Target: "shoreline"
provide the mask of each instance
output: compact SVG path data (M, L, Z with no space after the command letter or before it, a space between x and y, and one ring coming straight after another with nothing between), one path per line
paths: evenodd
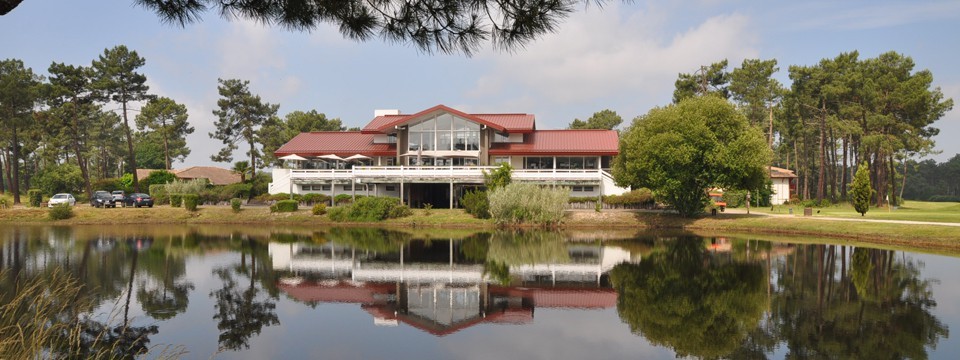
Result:
M568 210L564 221L556 229L577 231L603 229L650 231L688 231L696 233L736 233L745 236L787 236L824 238L857 243L940 252L960 253L960 225L941 226L930 224L905 224L879 221L865 222L812 217L795 217L732 213L688 219L660 212L621 210L606 210L600 213L590 210ZM245 207L237 214L228 206L202 206L194 213L164 205L151 208L132 208L98 209L87 206L74 207L74 217L64 220L49 220L47 208L14 207L0 210L0 225L222 225L356 227L402 228L415 229L493 230L498 227L490 220L476 219L459 209L434 209L430 210L414 209L412 216L370 223L334 222L323 216L314 216L306 207L294 213L270 213L267 207Z

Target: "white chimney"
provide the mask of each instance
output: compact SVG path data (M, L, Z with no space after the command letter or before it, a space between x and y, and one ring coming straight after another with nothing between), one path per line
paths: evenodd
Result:
M378 109L376 110L375 111L375 117L393 115L400 115L400 110L396 109Z

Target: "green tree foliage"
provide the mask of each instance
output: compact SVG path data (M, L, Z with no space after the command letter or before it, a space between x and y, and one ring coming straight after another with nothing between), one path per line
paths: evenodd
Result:
M84 188L85 183L80 171L79 167L73 164L62 164L64 165L50 166L46 167L40 171L36 178L35 182L38 188L42 190L44 194L52 195L58 193L78 193Z
M768 130L767 135L768 144L772 147L774 138L774 122L773 117L774 107L782 96L784 90L782 86L773 76L779 70L776 59L765 60L753 59L745 59L740 67L733 70L730 74L730 84L729 89L732 99L736 102L751 124Z
M677 104L686 99L709 94L716 95L726 100L729 96L729 91L727 88L730 82L730 73L726 70L729 62L725 59L709 66L703 66L698 70L693 73L680 73L675 83L675 89L673 95L673 103Z
M68 149L72 151L84 182L86 195L91 198L90 176L87 166L88 162L87 157L90 141L89 137L92 132L92 126L98 116L93 113L100 110L95 108L93 102L96 95L91 87L92 69L87 67L68 65L60 63L52 63L48 70L50 74L49 83L45 90L45 97L49 109L39 115L44 130L52 137L60 137Z
M247 153L250 159L251 174L255 176L257 167L257 159L261 154L257 147L260 141L260 127L275 117L279 106L263 102L260 97L252 94L248 87L249 81L234 79L218 79L219 84L218 91L221 97L217 102L218 109L212 112L219 118L215 123L216 129L215 133L209 133L210 137L221 141L225 145L219 152L210 158L215 162L232 162L233 158L232 152L238 148L237 141L246 141L249 147Z
M162 140L157 133L150 132L139 132L134 134L135 143L134 147L134 151L137 162L139 168L144 169L166 169L166 163Z
M595 113L588 119L584 121L576 119L568 125L568 129L596 129L613 130L623 122L622 118L614 111L607 109Z
M924 200L925 201L935 197L942 198L955 198L960 199L960 180L960 153L952 157L947 161L939 164L934 160L930 159L922 161L908 161L904 164L905 182L911 185L901 189L904 199Z
M510 184L512 180L512 166L508 163L501 163L497 168L488 173L485 170L483 171L484 181L487 191L492 191L506 186Z
M177 177L171 172L164 170L158 170L150 172L147 177L142 180L141 187L149 189L152 185L158 185L172 183L176 181Z
M40 79L38 75L34 74L31 68L25 67L22 61L17 59L5 59L0 62L0 129L4 130L0 133L0 140L7 144L3 147L10 148L12 159L8 159L7 166L12 168L13 179L9 179L14 204L20 204L20 164L22 160L21 148L21 135L24 130L34 124L30 115L36 104Z
M247 175L251 172L251 168L249 162L245 161L237 161L234 165L232 169L235 173L239 174L241 178L241 182L246 182Z
M105 100L112 101L121 105L123 124L127 144L128 164L128 170L134 175L134 191L140 191L136 173L137 165L134 150L132 133L128 118L128 103L148 100L152 97L146 93L150 89L146 84L146 77L137 70L145 65L145 60L138 55L136 51L129 50L122 44L110 49L105 49L99 59L92 62L96 80L91 84L94 88L100 91Z
M863 216L869 209L870 203L870 199L873 193L870 183L869 170L866 164L862 163L854 176L853 182L850 189L851 195L851 202L853 205L855 210Z
M653 344L668 347L674 350L678 357L713 358L725 358L746 341L750 331L759 325L766 305L766 272L759 261L730 261L707 253L703 239L696 237L682 237L668 242L665 249L647 256L639 264L618 264L610 273L611 282L618 291L617 311L623 321L629 325L632 332L644 337Z
M264 164L282 165L282 161L278 160L273 154L278 148L292 139L301 133L316 131L342 131L345 129L340 119L328 119L325 114L317 112L315 109L308 112L300 111L295 111L288 113L282 121L274 118L275 121L269 121L261 127L260 134L261 142L263 145Z
M278 1L258 2L238 2L223 0L165 1L160 0L134 0L135 3L154 11L163 21L183 25L198 21L205 12L211 9L215 12L308 32L326 23L339 28L344 37L361 41L379 37L397 42L409 42L421 50L428 52L454 53L461 52L469 55L478 49L482 42L489 40L496 46L509 50L520 48L541 36L556 31L558 22L576 10L579 1L531 0L472 1L460 0L439 2L422 0L406 1L362 1L358 0L291 2Z
M186 136L193 133L194 129L188 122L187 108L171 99L166 97L161 97L150 100L147 104L135 118L138 130L150 129L150 133L156 134L161 139L163 147L165 169L170 170L172 159L184 160L191 150L186 146Z
M620 155L615 159L613 173L618 185L651 189L657 197L669 204L682 215L689 217L700 214L709 202L707 190L712 188L735 189L756 189L764 185L768 175L766 170L770 160L770 152L759 130L750 126L745 118L727 101L712 95L684 100L678 104L652 110L647 114L637 118L621 137Z

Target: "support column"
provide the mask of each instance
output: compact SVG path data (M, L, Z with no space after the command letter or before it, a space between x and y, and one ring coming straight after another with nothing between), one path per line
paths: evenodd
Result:
M354 178L352 178L351 188L352 192L352 202L355 202L356 200L356 179Z
M331 197L330 202L331 200L331 206L335 206L336 205L335 201L336 193L336 184L334 180L331 180Z
M453 209L454 207L454 184L452 180L451 179L450 186L450 197L449 201L450 209Z

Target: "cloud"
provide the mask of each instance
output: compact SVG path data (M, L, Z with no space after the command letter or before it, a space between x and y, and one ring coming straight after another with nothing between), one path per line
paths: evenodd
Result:
M757 41L748 16L736 13L712 16L676 33L671 33L668 27L677 25L662 20L671 16L655 9L636 10L614 3L600 10L592 8L576 13L562 25L559 32L533 43L516 55L484 53L479 58L492 63L490 70L476 79L475 84L466 95L479 101L496 101L500 105L537 103L539 108L628 101L647 109L668 100L678 73L689 73L704 65L726 58L735 65L745 58L756 57L759 52L754 47Z

